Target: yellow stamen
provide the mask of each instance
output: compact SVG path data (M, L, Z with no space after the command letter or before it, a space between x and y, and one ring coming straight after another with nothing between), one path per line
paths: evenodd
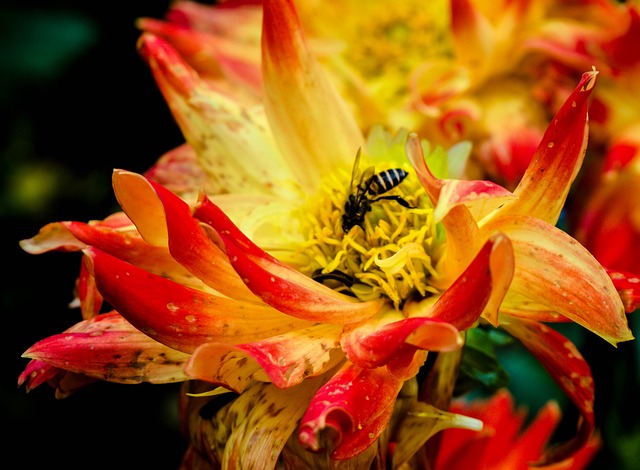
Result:
M430 284L430 279L436 275L433 265L435 230L432 207L414 175L410 173L407 178L384 195L401 197L413 207L407 209L395 200L379 200L371 203L371 210L367 212L361 227L357 225L344 234L342 227L342 217L344 213L344 204L348 197L349 182L346 172L330 176L322 185L320 195L312 200L305 212L307 224L306 241L299 246L299 254L305 256L309 262L302 270L309 276L328 275L330 280L327 284L341 291L346 291L362 300L387 297L398 310L413 293L419 293L421 297L438 292ZM388 169L379 164L376 173ZM351 278L354 285L344 286Z

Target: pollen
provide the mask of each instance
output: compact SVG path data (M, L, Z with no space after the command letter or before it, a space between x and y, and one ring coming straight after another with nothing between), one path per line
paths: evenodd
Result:
M312 278L336 290L365 301L383 297L388 299L399 311L407 298L417 294L423 297L439 292L429 282L436 274L433 267L435 247L435 225L433 217L433 208L414 174L410 173L406 180L383 195L402 198L411 207L406 207L391 198L373 201L361 225L355 225L345 233L342 222L345 209L345 203L349 196L349 178L345 175L335 175L323 184L319 195L313 199L304 214L307 223L305 241L299 247L300 253L309 261L303 271ZM384 171L383 167L375 171Z

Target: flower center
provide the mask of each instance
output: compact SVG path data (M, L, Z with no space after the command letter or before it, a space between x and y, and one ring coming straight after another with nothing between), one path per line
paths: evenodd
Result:
M449 37L449 24L448 3L438 1L430 2L407 1L403 2L395 2L392 9L385 2L372 2L371 11L360 16L367 21L360 22L352 32L352 37L347 50L348 63L358 64L358 69L368 80L391 74L403 75L406 83L408 74L418 65L430 57L451 55L452 48Z
M364 301L387 296L398 310L415 291L423 297L438 291L429 285L429 279L436 275L432 260L435 248L435 225L433 221L433 209L422 187L412 173L399 183L392 177L391 168L384 168L379 165L375 171L353 183L353 188L349 188L350 176L343 172L334 174L322 184L320 192L304 215L308 223L305 232L305 242L298 248L308 262L302 271L319 282ZM387 178L390 182L383 188L378 187L366 192L366 180L371 177ZM364 214L360 224L344 227L344 215L353 214L360 208ZM351 194L351 207L344 208ZM381 196L387 198L377 200Z

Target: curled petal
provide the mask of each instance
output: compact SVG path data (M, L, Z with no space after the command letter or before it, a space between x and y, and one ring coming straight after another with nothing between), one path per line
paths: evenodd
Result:
M582 418L580 422L576 436L571 440L548 452L541 463L551 463L568 459L575 453L580 451L589 441L595 428L594 401L594 383L590 368L588 364L572 342L556 331L541 323L522 319L511 318L503 326L508 332L520 340L523 344L541 363L580 411Z
M381 319L373 319L352 328L347 327L340 340L341 345L349 360L358 366L365 368L375 368L385 365L393 359L405 354L411 354L418 349L437 351L449 351L454 350L462 346L462 341L456 328L450 324L440 320L423 317L413 317L380 325Z
M150 273L93 248L88 248L86 252L90 269L93 273L99 290L107 301L124 317L137 328L157 341L170 347L188 353L193 352L199 345L211 341L218 341L235 344L253 341L294 329L309 326L308 322L289 317L264 304L248 303L196 290Z
M25 385L27 393L29 392L42 384L52 380L59 374L62 372L60 369L42 360L32 359L27 366L19 376L18 379L18 387Z
M167 246L172 257L188 270L195 277L222 294L238 299L256 302L256 298L247 288L231 266L225 254L209 238L196 219L192 216L190 207L173 193L155 182L150 181L138 174L117 169L113 175L113 186L119 203L135 224L142 236L151 243ZM163 273L171 273L176 270L168 269Z
M384 303L383 299L366 302L360 302L316 282L268 254L247 238L219 208L203 195L195 211L195 216L212 227L217 233L226 247L227 254L234 268L240 275L251 291L268 304L290 316L307 320L335 324L344 324L363 320L376 314Z
M331 173L335 168L347 166L359 148L364 145L364 139L354 117L307 48L293 2L289 0L268 0L263 2L263 22L262 53L265 105L271 127L290 162L297 162L293 168L299 182L312 193L319 183L318 175Z
M339 346L338 340L342 327L335 325L320 324L254 342L232 346L222 343L206 343L195 350L185 370L189 376L210 382L221 384L238 392L242 392L252 379L271 380L278 388L288 388L298 384L307 378L317 376L336 364L338 360L344 359L342 355L332 354Z
M363 369L349 363L330 379L315 395L302 419L298 436L301 444L310 451L315 452L325 450L325 442L328 432L333 431L330 435L334 438L327 446L332 458L338 460L349 459L359 454L369 447L385 429L393 411L395 400L404 380L388 372L386 367L371 369Z
M84 320L62 334L55 335L38 342L26 351L22 356L45 362L55 367L107 381L121 383L139 383L143 382L164 383L183 381L187 378L182 369L188 358L186 354L169 348L155 341L135 328L116 312L96 316L90 320Z
M478 320L481 315L497 327L498 319L498 310L510 286L513 277L515 264L513 250L510 240L503 233L495 232L481 249L467 268L439 298L431 308L429 298L425 302L427 310L420 302L413 304L409 303L406 308L411 316L425 316L449 323L461 330L468 329Z
M633 338L627 323L623 305L611 280L604 269L587 250L574 239L561 230L538 219L527 216L510 216L497 219L483 229L503 232L510 238L515 254L515 272L511 288L532 300L542 304L592 331L613 344Z
M517 199L505 205L497 211L500 215L509 214L526 214L553 224L557 222L573 181L581 167L586 150L588 134L588 120L587 116L588 100L596 81L597 71L585 72L575 89L566 100L547 128L529 166L522 179L514 191Z
M443 219L452 207L463 204L470 210L476 220L480 220L485 216L506 202L516 198L513 194L501 186L489 181L483 180L443 180L443 185L438 199L438 203L434 211L434 220L437 222Z

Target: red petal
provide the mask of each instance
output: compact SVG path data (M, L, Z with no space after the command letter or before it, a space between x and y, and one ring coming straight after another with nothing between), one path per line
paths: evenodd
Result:
M322 451L323 434L329 430L334 430L337 434L331 450L331 458L340 460L354 457L373 444L386 427L393 411L395 400L404 380L389 373L386 367L374 369L364 369L348 364L317 392L302 419L299 431L299 440L304 447L311 451Z
M604 269L586 249L565 232L539 219L524 216L507 216L492 220L482 228L488 231L499 230L507 235L513 245L516 267L511 289L529 299L563 315L597 334L614 345L621 341L633 339L624 311L624 307L609 277Z
M103 380L120 383L139 383L143 382L164 383L187 380L182 368L189 357L185 354L163 346L134 328L117 313L97 315L94 319L82 321L62 334L55 335L38 342L26 351L23 356L39 360L58 368Z
M572 183L581 167L586 150L588 134L588 121L587 117L588 99L595 85L597 71L585 72L575 89L566 100L547 128L527 170L514 192L518 199L502 207L495 216L506 214L524 214L555 224L559 217Z
M640 307L640 277L633 273L618 271L606 270L612 280L615 287L621 297L627 313L631 313Z
M268 304L290 316L307 320L335 324L343 324L360 321L376 314L383 304L383 300L360 302L348 296L340 294L325 286L318 283L276 259L257 246L240 231L219 207L213 203L204 195L195 210L195 217L210 225L217 233L226 247L227 254L234 268L240 275L251 291Z
M94 248L90 248L85 251L91 261L90 268L93 272L99 290L110 304L137 328L157 341L177 350L190 353L199 345L212 341L218 341L234 344L253 341L294 329L309 326L307 322L288 317L268 306L249 303L214 295L181 285L128 264Z
M493 324L497 326L498 309L509 287L513 277L515 264L512 245L509 239L505 235L498 232L491 236L467 268L443 294L429 310L424 311L420 304L409 304L406 308L412 316L425 316L449 323L461 330L470 328L482 315ZM429 300L424 301L429 305Z
M358 366L365 368L375 368L385 365L401 355L412 354L418 349L437 351L450 351L459 348L462 344L458 331L455 327L440 320L422 317L409 318L386 324L382 323L384 316L376 318L352 328L347 327L340 340L341 345L349 360Z
M197 220L192 215L189 206L174 194L157 183L150 182L152 187L163 206L167 226L169 251L175 259L195 276L217 291L236 299L257 302L259 302L242 281L230 264L226 255L211 240L204 231ZM121 183L122 178L127 178L128 174L122 173L118 179ZM139 175L131 174L135 178L139 178Z
M28 392L48 381L52 380L59 374L64 373L61 370L44 361L38 360L31 360L18 378L18 386L20 387L24 384L27 392Z
M508 323L503 325L508 332L520 340L523 344L539 361L576 406L582 416L576 436L571 440L548 452L544 459L544 463L551 463L570 458L573 454L581 450L589 441L595 428L594 403L594 383L590 368L588 364L572 342L556 331L541 323L522 319L511 318Z

